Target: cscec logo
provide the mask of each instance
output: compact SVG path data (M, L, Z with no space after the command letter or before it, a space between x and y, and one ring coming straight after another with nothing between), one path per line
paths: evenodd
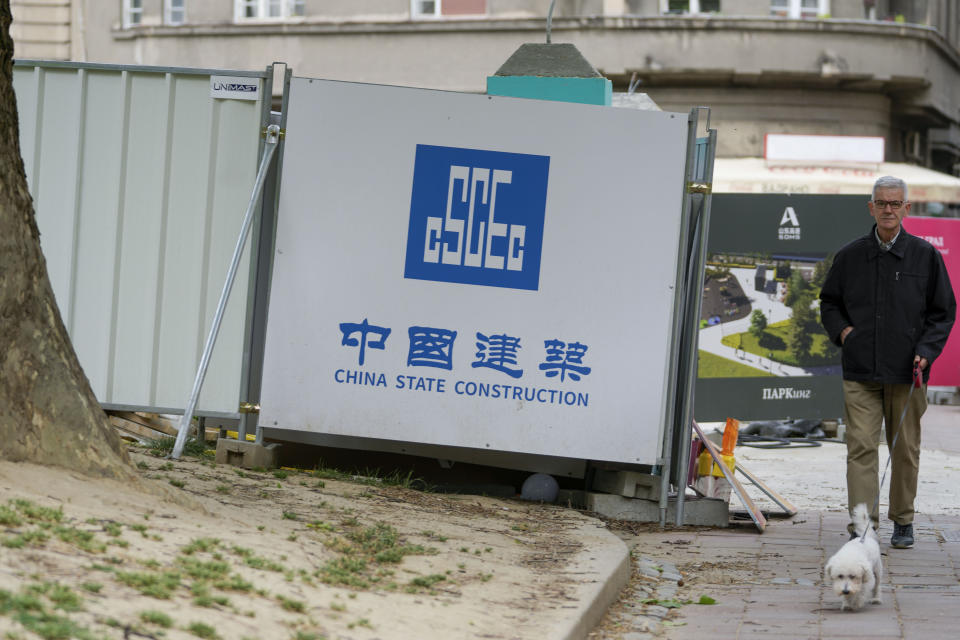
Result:
M534 155L425 145L417 145L413 181L404 277L405 278L533 290L538 289L550 157Z

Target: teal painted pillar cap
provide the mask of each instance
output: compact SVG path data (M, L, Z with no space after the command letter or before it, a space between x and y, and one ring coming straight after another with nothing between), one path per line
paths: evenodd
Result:
M612 83L601 75L583 56L575 46L569 43L551 44L540 44L528 43L522 45L500 68L495 75L487 77L487 95L495 95L561 101L610 106L612 98Z

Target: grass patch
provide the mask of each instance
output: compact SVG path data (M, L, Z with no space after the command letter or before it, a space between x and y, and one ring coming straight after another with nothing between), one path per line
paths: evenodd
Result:
M305 604L301 601L291 599L281 595L276 597L284 610L302 614L305 610Z
M421 535L429 539L438 541L439 542L445 542L448 540L447 536L442 535L437 533L432 530L426 530L421 532Z
M395 486L428 492L431 488L422 478L415 478L412 471L404 472L399 470L395 470L389 473L382 473L380 469L367 468L353 472L349 472L339 469L325 466L321 464L308 473L316 478L340 480L360 484L383 486Z
M31 585L17 593L0 590L0 615L8 616L25 627L29 631L46 640L57 640L73 638L80 640L95 640L96 636L87 629L65 617L51 612L40 596L45 595L56 606L65 610L75 610L74 606L79 608L80 604L77 595L66 596L68 589L64 587L57 589L57 585L46 584Z
M199 607L210 608L216 605L227 607L230 603L229 598L222 596L209 594L209 589L205 584L195 583L191 589L195 596L192 603Z
M81 588L92 593L99 593L102 589L103 586L102 583L94 582L85 582L80 584Z
M246 565L256 569L280 572L286 571L286 568L282 565L265 558L256 555L251 549L237 546L231 548L232 553L244 559Z
M241 576L234 574L226 578L214 582L214 587L221 590L243 592L250 592L253 588L253 584L245 580Z
M214 628L214 627L201 622L193 622L187 627L187 631L200 638L209 639L213 640L219 638L219 637Z
M177 559L177 563L189 577L198 580L218 580L223 579L229 575L230 571L230 566L227 562L217 561L209 561L205 562L192 557L181 557Z
M400 563L405 555L418 555L432 552L419 545L404 544L396 529L385 523L377 523L376 525L348 532L344 537L325 541L326 545L333 550L339 552L341 556L328 562L316 572L315 576L325 583L360 588L366 588L372 583L380 582L384 575L390 575L383 569L375 569L377 565Z
M54 508L39 506L27 500L21 499L16 499L11 502L20 514L29 521L34 522L43 522L58 523L62 521L63 517L62 507Z
M740 378L763 377L775 377L772 373L732 360L701 350L698 353L698 378Z
M286 568L282 565L278 563L263 557L254 555L250 555L243 558L246 565L254 569L278 572L285 572Z
M63 585L47 583L45 591L46 596L54 605L57 608L67 612L74 612L82 610L83 600L78 594L68 587Z
M14 536L6 537L0 543L4 547L18 549L28 546L32 547L41 546L46 543L49 538L48 534L40 530L31 530Z
M348 586L358 588L367 588L370 584L366 577L367 563L363 558L340 557L329 561L315 573L316 577L326 584Z
M191 555L196 552L205 552L209 553L218 548L220 544L220 540L216 538L198 538L193 540L187 545L181 549L181 553L187 555Z
M446 576L439 574L433 574L426 576L420 576L415 578L409 583L411 587L430 589L435 585L446 580Z
M53 533L63 542L70 544L90 553L103 553L106 549L106 545L98 540L93 532L80 530L74 527L58 526L53 529Z
M171 628L173 625L173 621L171 617L163 612L152 610L147 610L140 613L139 616L140 620L148 624L152 624L164 628Z
M184 444L182 455L199 458L213 458L215 455L207 450L206 443L199 441L195 438L188 438ZM175 437L164 437L148 442L149 453L156 457L164 457L172 453L176 439Z
M15 510L8 506L4 505L0 505L0 525L7 526L18 526L22 524L22 520Z
M722 340L723 345L741 349L753 354L768 358L771 354L774 361L793 366L806 367L840 364L839 351L832 344L822 328L813 333L810 354L799 361L790 352L788 347L792 331L790 319L768 325L760 339L748 332L725 336Z
M144 595L160 599L169 599L173 592L181 585L181 576L177 571L149 572L116 572L117 579L122 583L133 588Z

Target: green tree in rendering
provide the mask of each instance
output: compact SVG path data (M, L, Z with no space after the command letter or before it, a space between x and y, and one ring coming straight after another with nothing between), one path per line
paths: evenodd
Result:
M768 325L768 322L765 314L761 310L757 309L752 312L749 332L759 340L762 336Z

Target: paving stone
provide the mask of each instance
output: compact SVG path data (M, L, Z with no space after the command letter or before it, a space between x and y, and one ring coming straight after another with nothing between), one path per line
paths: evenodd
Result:
M668 608L657 605L649 605L646 611L646 615L659 619L664 618L669 612Z
M651 633L656 632L660 625L659 621L654 619L633 619L631 622L634 632Z
M657 593L659 599L669 599L675 597L679 589L676 583L667 583L659 586Z

